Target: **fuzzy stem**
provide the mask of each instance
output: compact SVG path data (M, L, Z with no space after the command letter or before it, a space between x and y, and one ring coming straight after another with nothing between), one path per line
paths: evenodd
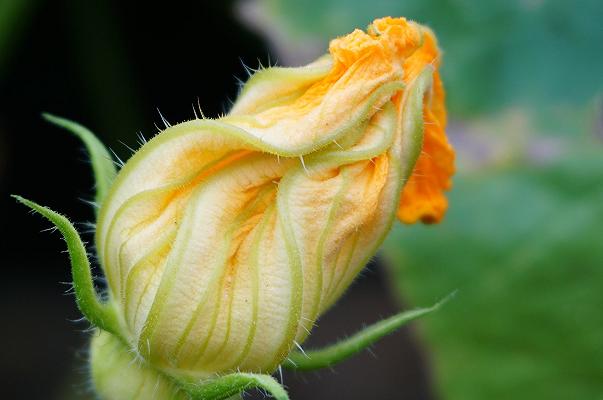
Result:
M301 351L292 352L282 366L292 369L303 370L313 370L332 366L348 358L373 344L380 339L385 336L392 333L407 323L418 318L431 313L437 310L454 296L456 292L454 292L431 307L419 309L403 312L378 322L335 344L319 350Z
M41 206L36 203L16 195L12 195L15 199L46 218L53 223L63 236L67 245L71 264L71 271L77 306L84 316L90 323L119 337L121 337L117 315L110 303L105 303L100 300L93 283L90 266L85 247L76 229L66 217L46 207Z

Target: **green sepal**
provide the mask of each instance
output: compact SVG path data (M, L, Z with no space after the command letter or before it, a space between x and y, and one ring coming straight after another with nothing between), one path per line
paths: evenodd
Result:
M93 325L112 333L121 338L117 315L109 303L105 303L101 301L95 289L91 274L90 265L85 247L76 229L66 217L46 207L41 206L20 196L14 195L12 197L32 210L40 214L53 223L63 236L67 245L71 264L71 271L77 306L87 320Z
M289 400L286 390L272 377L264 374L242 373L234 373L200 380L190 377L177 377L161 371L141 358L131 347L122 340L107 332L99 331L92 337L90 351L90 361L92 381L99 398L118 400L145 400L149 399L162 400L230 400L241 399L241 392L252 389L259 389L271 394L276 400Z
M290 369L305 370L313 370L332 366L367 348L383 337L394 332L409 322L438 310L443 305L454 296L454 292L431 307L418 309L402 312L365 328L348 338L322 349L306 351L296 351L292 352L282 366Z
M109 152L100 140L87 128L75 122L46 113L42 113L43 118L52 123L71 132L81 140L85 145L90 157L94 175L96 192L95 197L96 204L100 207L101 202L106 196L117 173L117 169Z
M277 400L288 400L289 396L284 388L276 379L269 375L264 374L242 373L232 373L232 374L221 376L199 384L182 384L181 386L189 395L194 400L225 400L233 397L248 389L261 389L267 392Z

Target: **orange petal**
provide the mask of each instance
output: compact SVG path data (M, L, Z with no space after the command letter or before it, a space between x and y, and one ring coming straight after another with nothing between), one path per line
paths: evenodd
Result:
M420 220L425 223L436 223L442 219L447 209L448 203L444 191L451 189L451 177L455 171L454 162L455 156L454 151L448 141L445 133L446 117L444 102L444 91L438 72L434 73L434 81L431 99L426 99L424 107L424 139L423 148L412 174L402 192L397 216L404 223L414 223Z

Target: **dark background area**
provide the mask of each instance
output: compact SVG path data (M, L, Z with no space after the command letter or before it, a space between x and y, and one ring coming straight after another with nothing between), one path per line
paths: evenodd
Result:
M157 108L172 123L193 118L192 106L198 104L207 116L217 116L229 109L229 99L234 99L238 90L236 78L246 79L243 63L254 68L275 59L264 40L235 20L231 2L175 1L156 6L131 2L62 0L58 1L26 1L20 6L2 8L17 26L6 35L0 67L0 205L2 270L0 308L3 321L0 331L0 398L10 399L70 399L91 398L86 378L86 323L80 322L73 296L69 294L69 263L59 233L41 232L51 224L12 201L9 194L20 194L69 216L81 232L87 232L85 222L95 218L91 206L84 201L92 199L92 174L82 144L68 133L43 122L40 113L45 111L80 122L95 132L120 158L126 160L131 152L127 147L137 148L137 133L151 138L162 124ZM372 351L346 362L331 372L286 374L285 381L293 399L352 398L396 399L404 388L404 399L433 399L426 356L413 330L407 329L380 342ZM310 343L326 343L400 309L396 301L386 292L388 278L380 266L373 265L339 305L324 318ZM88 231L83 237L91 244L92 236Z

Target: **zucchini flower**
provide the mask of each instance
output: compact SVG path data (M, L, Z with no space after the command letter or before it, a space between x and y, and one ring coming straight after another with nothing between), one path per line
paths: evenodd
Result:
M445 196L454 168L454 154L445 135L446 114L443 89L438 72L440 54L432 31L402 18L375 19L366 32L358 30L330 42L329 53L303 68L264 68L249 78L229 114L217 119L196 119L168 127L139 149L114 178L100 157L107 152L88 131L65 120L48 117L80 135L98 161L97 178L103 182L96 231L96 248L108 285L107 301L98 300L91 281L77 294L80 307L89 320L106 332L93 341L92 370L99 394L109 399L133 398L134 384L141 385L147 372L160 384L163 398L213 398L205 392L229 379L230 395L237 393L236 379L274 392L265 378L281 365L306 369L333 364L407 321L434 308L399 315L389 322L327 349L300 355L298 350L321 315L341 296L379 247L396 217L405 223L440 221L448 205ZM59 214L20 199L55 222L66 236L74 234ZM74 280L90 274L87 266L73 265ZM119 379L130 375L132 384Z

